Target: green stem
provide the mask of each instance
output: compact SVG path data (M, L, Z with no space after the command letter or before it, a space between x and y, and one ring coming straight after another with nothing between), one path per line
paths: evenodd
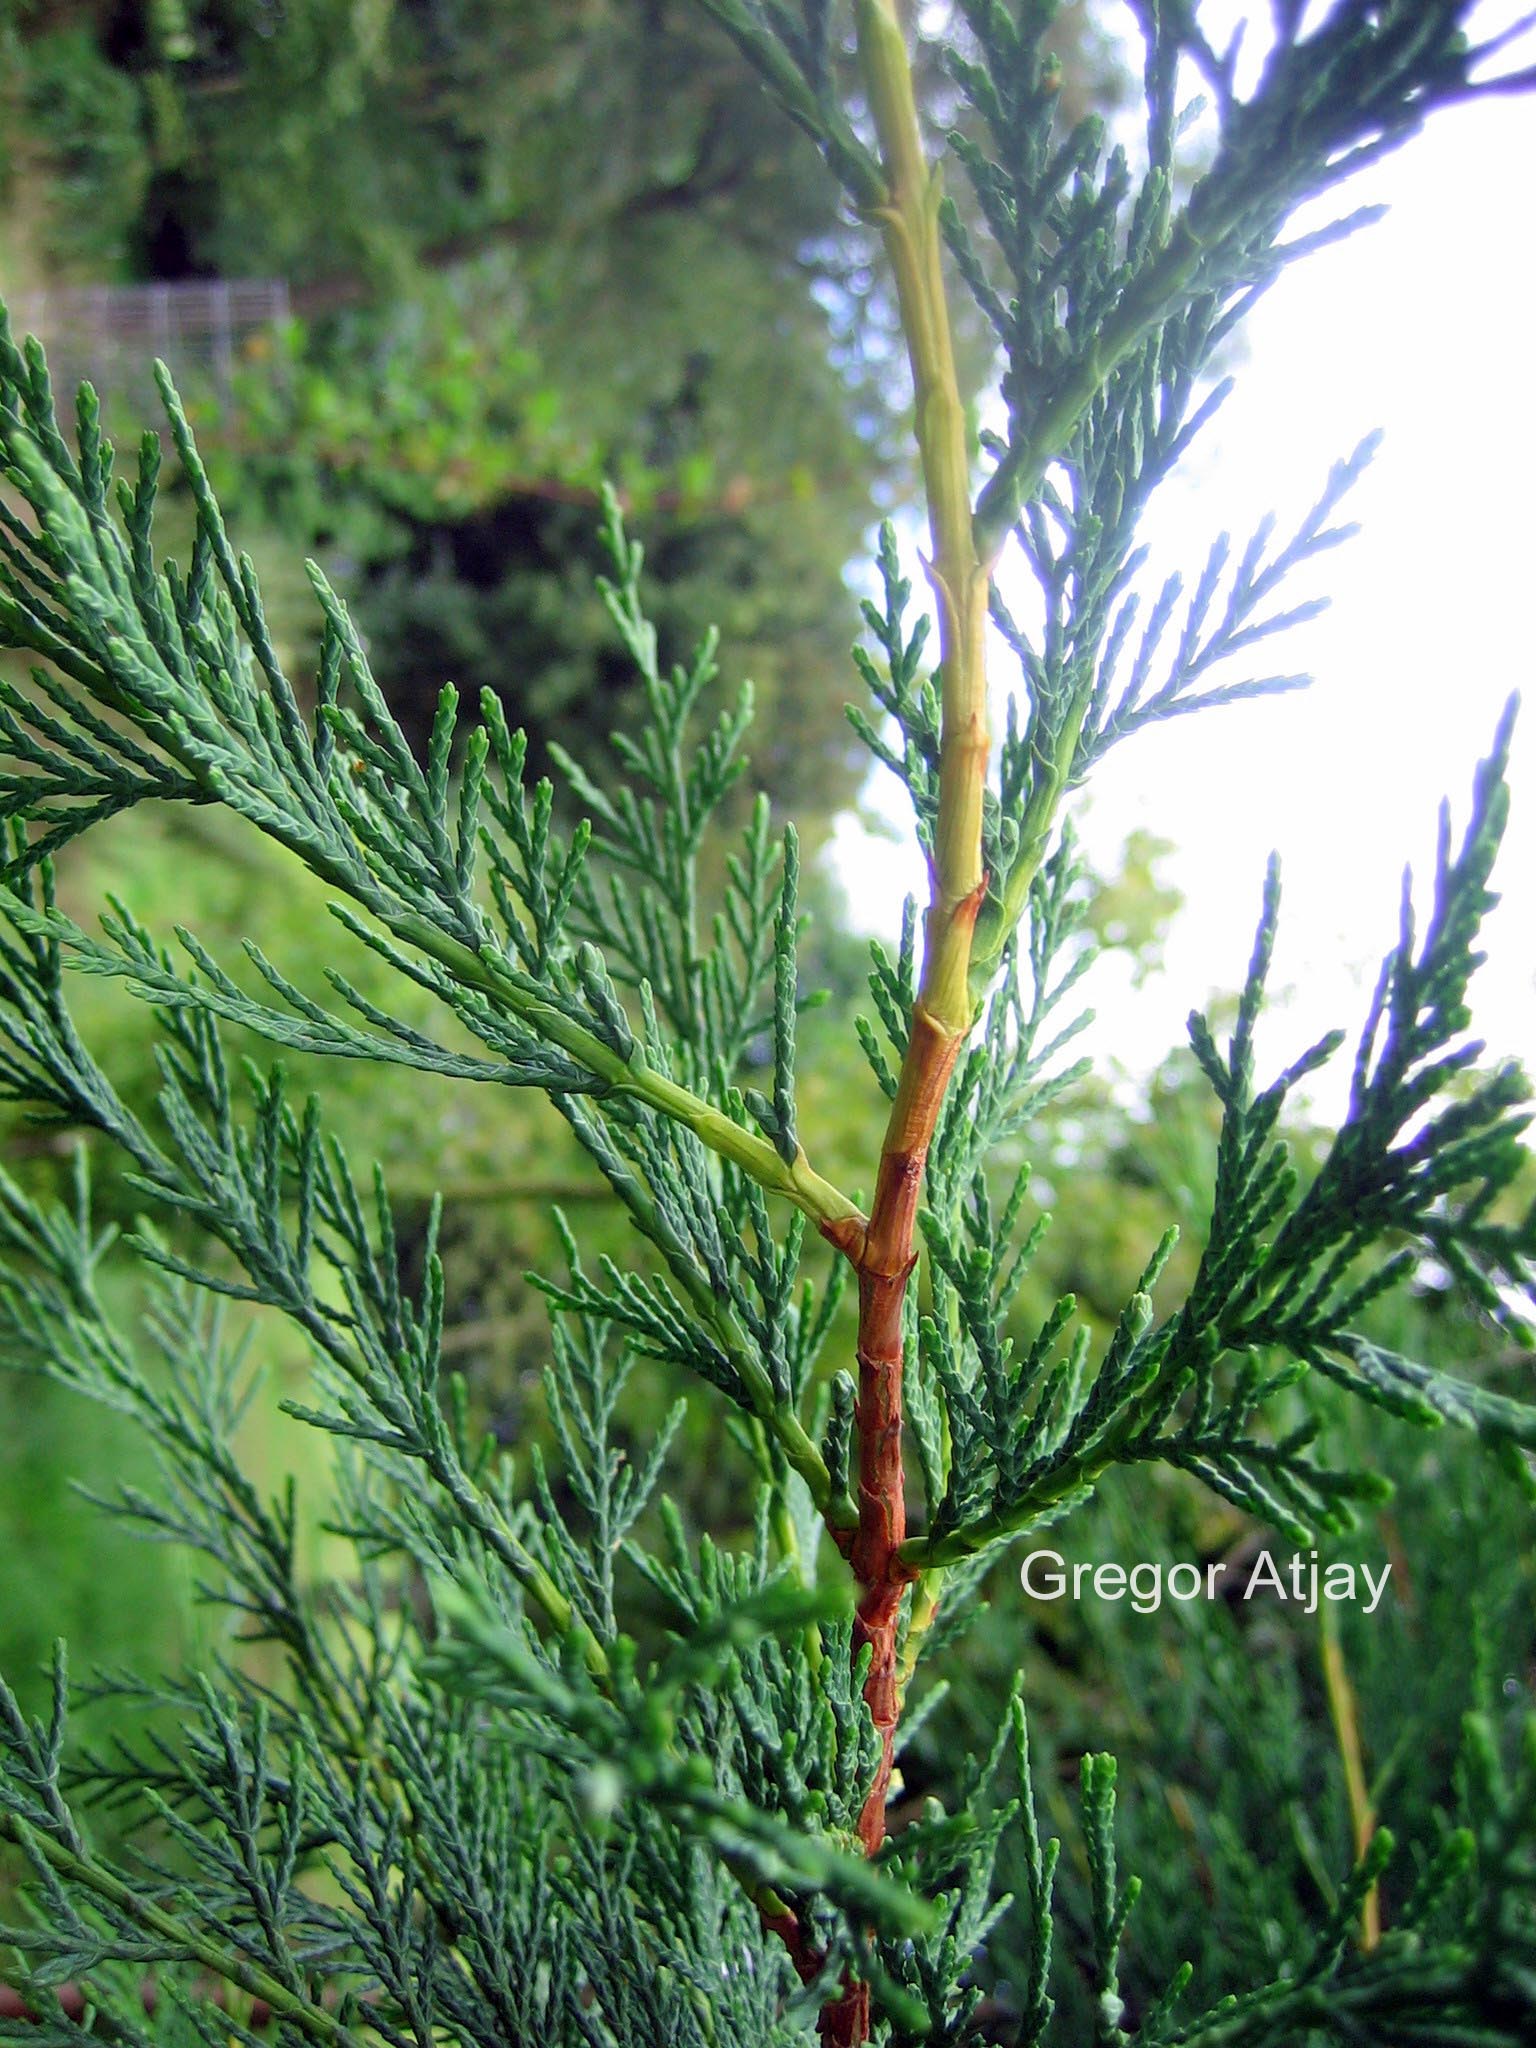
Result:
M1146 1454L1127 1449L1144 1422L1165 1383L1162 1371L1130 1404L1124 1425L1110 1442L1099 1441L1064 1461L1040 1486L1006 1509L992 1513L937 1538L922 1534L903 1543L901 1561L915 1572L953 1566L1006 1538L1021 1533L1042 1514L1082 1487L1091 1487L1108 1468Z
M18 1817L0 1815L0 1833L60 1874L121 1911L138 1926L161 1938L176 1957L197 1963L216 1976L266 2004L272 2012L331 2048L357 2043L360 2039L334 2016L295 1992L261 1966L228 1955L219 1945L191 1931L187 1925L146 1897L142 1889L124 1881L92 1858L75 1851L53 1838L39 1833Z
M985 556L997 552L1024 503L1039 484L1049 464L1063 451L1080 419L1118 365L1163 322L1173 308L1190 297L1198 273L1222 241L1242 222L1247 206L1241 184L1234 180L1232 193L1222 205L1211 205L1210 219L1197 230L1186 211L1178 219L1161 254L1126 291L1038 417L1028 438L1010 446L978 497L976 509L977 546Z
M937 1618L941 1602L942 1580L939 1570L923 1570L914 1581L906 1633L901 1654L898 1659L896 1677L898 1705L904 1705L906 1693L923 1651L926 1636Z
M1020 1533L1044 1511L1080 1485L1088 1484L1115 1461L1112 1455L1098 1463L1055 1481L1004 1513L993 1514L936 1538L924 1534L904 1541L899 1552L901 1563L915 1572L925 1572L962 1563L993 1544Z
M742 0L700 0L705 11L716 19L765 77L769 88L792 119L822 145L832 166L858 206L878 205L884 190L879 167L836 106L818 97L777 34L765 31Z
M609 1675L609 1661L602 1643L577 1616L571 1602L561 1592L546 1568L488 1507L480 1493L458 1468L442 1462L430 1468L453 1500L460 1513L537 1602L558 1634L571 1634L579 1642L586 1667L596 1683L605 1683Z
M746 1391L749 1411L762 1427L776 1438L790 1464L804 1478L819 1511L831 1521L831 1477L825 1462L789 1403L780 1400L762 1360L747 1344L697 1262L679 1248L671 1250L650 1193L636 1177L625 1173L622 1179L610 1175L610 1185L644 1235L661 1248L669 1270L730 1359ZM592 1151L593 1141L582 1134L588 1115L568 1098L565 1109L573 1128Z
M572 1054L619 1093L630 1095L692 1130L707 1147L736 1164L768 1190L789 1199L825 1231L863 1227L863 1217L856 1204L810 1169L802 1147L791 1164L769 1143L671 1079L624 1058L595 1035L525 990L490 947L476 952L447 936L417 913L400 913L389 921L394 933L438 960L463 981L503 1001L543 1037ZM780 1443L791 1465L806 1481L820 1510L827 1511L831 1482L823 1459L795 1415L778 1402L760 1362L732 1347L753 1395L753 1408ZM699 1281L700 1292L689 1288L697 1304L716 1320L719 1306Z
M708 1148L735 1164L767 1190L790 1201L824 1231L863 1223L857 1204L811 1169L802 1148L792 1163L785 1161L775 1147L675 1081L621 1055L594 1034L522 987L496 951L488 946L477 951L446 935L419 913L401 911L386 920L393 933L446 966L455 977L502 1002L548 1042L565 1050L608 1084L612 1091L630 1096L693 1131Z
M931 557L927 567L938 605L942 698L938 809L919 1004L948 1039L968 1032L974 1015L968 969L974 919L984 886L981 849L984 782L990 749L985 654L989 565L978 552L971 500L971 445L966 410L959 385L943 270L939 177L926 159L906 38L894 0L858 0L859 53L888 189L880 203L865 209L880 230L894 274L914 388L915 426L928 509ZM899 1093L892 1124L898 1120L904 1097Z
M1320 1653L1328 1705L1343 1769L1356 1861L1364 1862L1378 1827L1365 1771L1357 1698L1344 1655L1338 1620L1333 1608L1325 1601L1318 1613ZM1367 1954L1379 1945L1382 1932L1380 1885L1373 1882L1362 1901L1357 1946Z

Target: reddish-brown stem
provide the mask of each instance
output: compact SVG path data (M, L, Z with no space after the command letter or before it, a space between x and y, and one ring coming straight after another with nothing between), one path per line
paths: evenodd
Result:
M919 1005L915 1011L907 1057L881 1159L869 1225L854 1260L859 1282L857 1437L859 1522L849 1554L859 1589L855 1641L859 1651L868 1644L872 1657L863 1692L881 1741L882 1759L860 1818L859 1832L866 1854L876 1854L885 1836L885 1811L899 1708L896 1680L896 1628L902 1593L915 1574L899 1555L907 1531L902 1453L903 1304L915 1261L916 1216L928 1148L960 1043Z
M831 2048L845 2048L845 2044L866 2042L870 2024L869 1986L848 1980L837 1996L823 2007L818 2020L819 2038ZM826 1955L811 1941L797 1915L787 1907L772 1911L760 1908L763 1926L782 1941L803 1984L813 1983L826 1965Z
M854 1645L871 1658L863 1689L882 1750L860 1817L858 1835L867 1856L883 1844L900 1695L895 1636L904 1592L917 1573L901 1560L906 1514L902 1444L903 1308L916 1258L916 1220L928 1151L957 1057L973 1019L970 962L975 924L987 887L982 862L983 795L989 749L985 656L988 566L978 555L971 509L969 432L956 369L942 266L938 186L926 160L905 36L895 0L857 0L859 55L879 144L887 198L867 211L880 230L894 273L914 387L914 423L928 504L931 555L928 570L937 603L942 683L942 726L922 978L881 1153L868 1225L842 1217L819 1219L826 1234L847 1254L858 1276L858 1527L838 1535L858 1586ZM821 2037L834 2048L857 2048L869 2038L869 1987L849 1981L821 2015Z
M828 2048L856 2048L869 2039L871 2013L868 1983L848 1980L836 1999L823 2008L819 2018L819 2036Z
M917 1574L899 1556L906 1532L905 1484L902 1451L903 1304L916 1262L915 1227L927 1151L963 1036L940 1025L919 1002L882 1155L868 1228L862 1232L828 1232L853 1263L859 1281L858 1388L855 1417L858 1452L858 1525L845 1547L858 1587L855 1627L855 1652L871 1652L863 1693L882 1746L880 1759L860 1816L858 1832L865 1855L875 1856L884 1841L895 1737L900 1708L895 1639L903 1592ZM822 2012L819 2032L830 2048L856 2048L870 2036L869 1986L851 1981ZM959 914L973 922L983 891L978 889Z
M759 1904L759 1913L763 1927L782 1941L802 1982L812 1983L825 1966L826 1958L809 1937L798 1915L779 1900L772 1905Z

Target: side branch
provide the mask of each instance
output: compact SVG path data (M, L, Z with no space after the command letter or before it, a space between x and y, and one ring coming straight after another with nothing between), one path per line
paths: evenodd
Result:
M84 1888L132 1923L172 1945L175 1951L225 1982L259 2000L291 2028L328 2048L354 2048L360 2037L333 2014L299 1994L267 1970L190 1931L185 1922L153 1902L140 1887L130 1885L91 1856L76 1851L13 1816L0 1816L0 1838L10 1837L28 1857L47 1864L56 1875Z
M424 916L404 914L387 920L393 933L431 956L463 982L499 999L542 1037L571 1054L610 1085L611 1091L628 1095L692 1130L707 1147L736 1165L770 1192L786 1198L826 1234L836 1229L861 1226L864 1219L855 1202L810 1168L802 1147L788 1163L768 1140L745 1128L677 1082L619 1054L591 1032L526 992L490 949L475 950L450 937Z

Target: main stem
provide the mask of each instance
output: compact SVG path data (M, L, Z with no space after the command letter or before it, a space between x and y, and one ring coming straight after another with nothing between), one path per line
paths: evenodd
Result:
M869 209L892 264L914 386L915 428L927 499L931 550L927 568L939 612L942 712L939 792L921 982L881 1154L868 1226L822 1226L851 1259L859 1279L857 1438L859 1519L847 1551L859 1587L855 1645L871 1652L864 1696L881 1739L882 1758L861 1815L858 1832L867 1855L884 1842L895 1731L901 1708L895 1635L902 1594L917 1573L900 1555L906 1529L902 1435L903 1305L915 1263L915 1224L927 1153L956 1059L974 1017L969 975L973 930L987 884L982 864L982 800L990 745L984 656L989 568L978 555L971 506L969 445L942 271L938 183L923 148L906 40L893 0L858 0L858 48L886 182L885 201ZM868 1987L851 1984L822 2014L822 2038L842 2048L869 2038Z

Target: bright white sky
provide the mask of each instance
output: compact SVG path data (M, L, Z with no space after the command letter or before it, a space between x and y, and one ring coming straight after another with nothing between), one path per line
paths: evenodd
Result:
M1292 598L1329 590L1331 611L1260 651L1265 671L1310 669L1310 691L1211 711L1133 736L1100 767L1077 817L1095 863L1111 869L1127 832L1145 826L1178 845L1163 872L1188 898L1161 972L1138 991L1115 960L1099 962L1084 985L1099 1019L1086 1046L1100 1062L1143 1073L1182 1038L1187 1011L1243 977L1269 849L1281 852L1285 896L1260 1068L1278 1067L1329 1026L1357 1027L1382 954L1395 936L1399 879L1405 858L1428 880L1440 796L1463 821L1472 773L1512 689L1527 699L1511 772L1514 815L1501 860L1503 902L1487 925L1490 959L1472 986L1476 1023L1492 1054L1521 1056L1536 1072L1536 541L1536 245L1531 209L1536 103L1494 98L1442 113L1417 138L1345 190L1333 213L1378 200L1391 204L1386 220L1298 265L1253 312L1236 388L1148 519L1154 581L1176 566L1192 581L1217 530L1230 528L1239 547L1267 509L1286 534L1313 503L1330 464L1376 426L1387 439L1346 507L1364 530L1291 585ZM894 783L871 787L869 809L901 823L901 846L848 818L834 851L856 918L883 935L897 928L903 894L924 889ZM1343 1080L1314 1083L1317 1107L1335 1113ZM1484 35L1515 17L1513 6L1482 9ZM1006 690L1009 658L1002 649L994 669ZM1205 7L1204 21L1248 10Z

